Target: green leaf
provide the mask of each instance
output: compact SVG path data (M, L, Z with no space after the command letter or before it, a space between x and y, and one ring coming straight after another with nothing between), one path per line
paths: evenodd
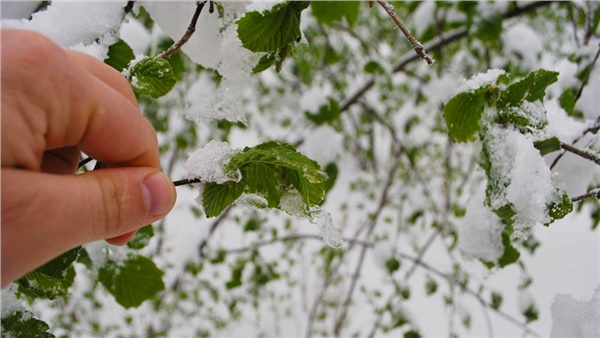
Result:
M480 121L484 111L485 97L485 91L481 89L474 92L463 92L456 95L448 101L444 108L444 115L451 139L456 142L461 142L474 141L480 129Z
M292 1L275 5L272 9L262 12L255 11L247 12L242 18L237 21L238 26L237 33L244 47L254 52L274 52L279 50L294 42L301 37L300 24L300 16L302 11L309 6L310 2L306 1Z
M520 106L511 106L504 108L499 111L499 115L503 123L509 123L516 126L529 127L536 129L541 130L547 126L548 122L545 109L539 100L535 103L527 102L522 102Z
M556 188L558 197L560 196L557 200L550 202L548 206L547 206L551 220L549 224L544 224L547 226L555 220L564 218L566 215L570 214L573 210L573 204L569 196L559 188Z
M139 229L137 233L133 239L127 243L127 247L138 250L146 246L154 235L154 230L152 224L150 224Z
M19 292L21 292L27 296L33 298L44 298L53 300L59 297L65 297L68 293L68 288L72 285L76 273L72 266L66 270L64 278L55 278L35 270L28 273L21 278L17 282L19 286Z
M235 266L231 269L232 272L230 281L227 282L225 286L229 290L236 288L242 285L242 281L241 280L243 271L246 265L247 261L242 259L238 259Z
M330 162L332 163L327 164L324 169L327 176L327 180L325 181L324 186L326 192L330 191L333 187L334 186L337 179L339 170L337 164L334 162Z
M30 297L39 298L55 299L59 297L65 297L68 293L68 288L72 285L75 275L75 271L72 265L77 258L82 247L78 247L68 251L35 270L28 273L18 280L19 291Z
M528 323L534 321L536 321L539 317L539 313L535 305L533 304L531 304L523 313L524 317L525 316L527 324Z
M355 23L359 13L360 1L311 1L311 7L313 16L320 22L328 26L336 22L340 22L345 17L350 27Z
M105 264L99 271L98 279L102 284L113 296L117 302L126 308L136 307L142 304L143 301L155 298L157 294L165 289L165 287L162 279L163 271L157 268L153 261L143 256L135 256L129 258L123 262L118 264L110 261Z
M217 216L228 206L237 200L242 194L246 187L245 180L243 179L239 182L227 182L222 184L212 183L208 183L205 185L202 197L203 207L207 217L213 217Z
M535 141L534 143L534 147L539 150L541 155L543 156L552 152L560 150L561 148L560 144L561 144L560 140L556 137L552 137L547 139Z
M269 68L273 65L277 63L278 59L278 53L276 52L272 52L264 55L263 55L259 61L253 69L253 73L258 73L263 71Z
M367 62L364 67L364 71L369 74L383 74L385 73L385 69L377 62L372 60L368 62Z
M494 16L485 17L478 22L475 30L474 36L482 41L485 45L493 47L498 47L502 30L503 19L502 15L492 15Z
M502 304L503 300L503 298L502 294L496 292L492 292L491 297L491 304L492 308L498 310Z
M305 112L305 115L309 120L317 125L322 125L326 123L330 123L338 119L341 113L339 102L333 98L329 96L328 102L320 107L318 113L314 114L309 112Z
M420 338L422 337L420 333L418 331L412 330L410 330L404 333L404 338Z
M120 39L118 41L110 46L108 50L107 57L104 62L114 68L120 72L127 68L130 62L135 59L135 55L132 49L126 42Z
M502 243L504 246L504 251L502 256L498 260L498 267L502 268L508 265L516 262L520 258L520 254L512 245L510 240L510 236L513 231L513 226L507 226L507 228L503 231L502 236Z
M8 337L15 338L22 338L40 337L52 338L56 336L49 332L50 328L48 324L34 317L31 312L24 310L19 310L3 314L1 321L1 330L2 338Z
M260 162L253 162L245 166L241 174L248 178L248 182L246 192L251 193L255 193L266 198L268 203L268 207L275 208L279 206L281 198L281 191L279 185L279 178L280 174L276 167Z
M437 290L438 286L435 280L428 278L426 282L425 289L426 287L426 294L429 296L434 294Z
M147 95L156 98L166 95L174 86L176 82L171 65L168 61L158 57L146 57L133 65L130 70L130 82L134 91L140 94Z
M569 88L567 88L561 95L559 98L559 102L561 107L566 111L569 116L574 116L575 112L575 97L573 89Z
M389 273L392 274L400 268L401 264L399 260L394 257L390 257L386 262L386 267Z
M319 205L324 198L325 192L325 182L327 177L321 169L319 164L296 151L294 147L288 144L274 141L270 141L252 148L248 147L232 157L224 170L234 172L238 170L242 175L242 180L238 182L226 182L222 184L210 183L205 186L203 194L203 206L208 217L213 217L218 215L228 206L237 200L243 194L256 194L266 199L268 207L279 208L282 195L291 189L296 189L305 202L305 207L307 214L310 207Z
M550 85L558 80L558 72L551 71L540 69L529 74L521 80L508 86L505 91L502 92L498 103L498 107L501 108L521 106L523 101L534 102L538 100L543 100L546 88Z

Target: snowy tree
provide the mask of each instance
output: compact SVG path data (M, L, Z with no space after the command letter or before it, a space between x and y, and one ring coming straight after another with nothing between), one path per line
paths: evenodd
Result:
M8 336L333 336L525 336L570 335L589 336L600 335L598 311L600 193L599 33L600 5L594 1L552 2L392 2L380 1L179 2L150 1L2 3L2 27L38 30L62 46L90 54L122 72L136 93L141 109L158 133L163 169L178 187L178 203L171 214L158 223L145 226L125 248L95 242L67 252L2 290L2 336ZM568 296L542 293L550 275L566 275L566 266L573 279L566 282L588 296L580 302ZM577 253L560 252L564 265L548 253L562 247L549 245L576 232L589 239ZM82 154L81 172L93 170L95 160Z

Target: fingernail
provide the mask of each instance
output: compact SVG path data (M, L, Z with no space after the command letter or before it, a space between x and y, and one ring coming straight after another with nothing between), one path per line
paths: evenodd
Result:
M156 216L163 215L170 211L174 203L174 187L170 179L159 171L146 177L142 182L143 199L147 213L152 216Z

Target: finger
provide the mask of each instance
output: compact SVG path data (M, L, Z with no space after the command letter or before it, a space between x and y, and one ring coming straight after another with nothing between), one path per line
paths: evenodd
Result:
M42 165L41 170L44 172L58 174L75 174L77 169L80 157L80 150L76 147L66 147L62 148L46 151L42 160Z
M133 231L126 234L111 238L105 239L108 243L113 245L120 246L127 244L130 240L134 238L137 232L138 231Z
M13 169L2 169L2 195L12 197L2 201L1 209L2 225L2 280L12 280L66 251L81 244L101 239L114 238L116 243L121 243L138 229L163 217L172 207L176 198L175 188L169 178L155 169L145 167L103 169L78 175L56 175Z
M10 128L3 128L2 141L14 138L35 140L22 143L12 142L7 155L2 154L3 165L11 156L19 159L9 164L39 170L41 154L44 150L78 145L82 151L103 162L131 166L144 166L160 168L156 134L149 121L144 118L130 96L122 93L125 79L112 75L99 79L89 70L91 61L86 61L87 66L82 66L69 54L46 38L34 32L2 30L2 48L12 53L2 53L2 64L12 65L2 69L3 93L2 97L3 125L5 116L14 122ZM97 60L95 73L103 67L108 73L115 71Z
M72 50L66 50L65 52L75 61L101 81L112 87L124 96L133 104L137 106L138 104L134 93L129 83L126 79L124 75L119 72L115 69L105 64L100 62L95 58L87 54Z

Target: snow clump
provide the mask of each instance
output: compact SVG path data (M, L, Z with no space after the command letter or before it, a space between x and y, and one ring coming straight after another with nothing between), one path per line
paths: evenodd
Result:
M239 171L233 172L227 172L223 169L231 159L237 152L230 147L228 143L212 140L204 148L200 148L190 154L184 166L188 173L188 179L199 178L204 182L212 182L220 184L230 181L234 181L238 182L241 178Z

